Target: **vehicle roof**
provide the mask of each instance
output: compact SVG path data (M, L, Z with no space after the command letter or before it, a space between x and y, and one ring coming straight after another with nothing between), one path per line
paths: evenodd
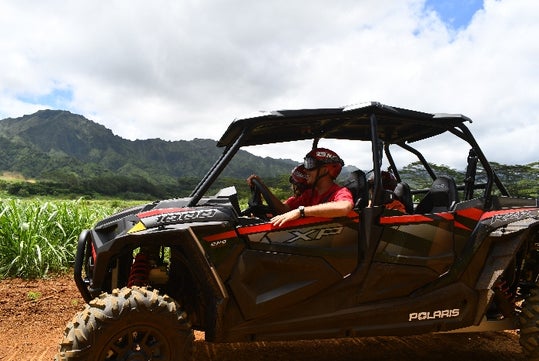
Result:
M378 137L386 143L398 143L411 142L431 137L461 125L466 121L472 122L469 118L460 114L426 113L386 105L376 102L371 102L347 107L314 109L284 110L262 113L257 116L234 120L218 142L218 146L225 147L232 145L244 131L245 133L241 141L242 146L265 144L308 139L323 138L359 140L371 140L370 119L371 113L376 116L378 127Z

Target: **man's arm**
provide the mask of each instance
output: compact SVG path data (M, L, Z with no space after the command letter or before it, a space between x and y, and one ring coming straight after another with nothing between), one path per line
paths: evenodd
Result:
M304 215L307 216L333 218L346 216L353 208L352 202L345 200L340 200L338 201L334 201L311 206L304 207ZM299 209L294 209L274 217L271 219L271 223L275 226L280 226L290 221L297 219L301 217L301 213Z
M254 178L258 180L261 185L265 188L266 192L270 197L272 199L266 201L274 205L276 209L274 210L279 214L281 214L290 210L290 207L285 203L284 203L274 195L264 183L260 177L256 175L253 174L247 178L247 183L251 186L252 186L252 182L250 181Z

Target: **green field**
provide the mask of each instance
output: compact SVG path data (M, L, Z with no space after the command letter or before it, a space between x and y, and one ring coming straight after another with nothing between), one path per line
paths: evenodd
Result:
M73 200L21 199L4 198L0 200L0 279L8 277L34 278L43 277L50 273L65 272L72 264L79 235L83 229L90 228L99 220L121 209L131 206L135 202L127 202L112 200L87 200L81 199Z

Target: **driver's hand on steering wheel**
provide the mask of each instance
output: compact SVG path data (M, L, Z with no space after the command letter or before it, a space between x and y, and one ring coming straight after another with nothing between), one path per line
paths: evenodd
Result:
M251 187L253 186L252 181L254 179L258 180L261 183L263 183L262 179L257 175L255 174L251 174L247 179L247 184Z

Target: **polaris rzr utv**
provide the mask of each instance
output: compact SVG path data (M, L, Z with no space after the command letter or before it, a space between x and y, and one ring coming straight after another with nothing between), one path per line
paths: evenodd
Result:
M129 209L105 219L80 235L74 269L75 282L88 305L68 323L56 360L192 360L194 330L204 331L206 342L213 343L420 334L451 331L464 332L518 329L524 352L531 360L539 360L539 302L538 273L539 209L537 200L511 197L466 126L470 119L462 115L425 113L373 103L341 108L276 111L233 121L217 144L224 151L188 198L169 199ZM269 221L276 204L261 204L267 189L256 182L250 204L242 210L234 185L208 196L210 188L241 148L275 144L284 152L288 143L298 141L315 148L321 144L337 151L342 159L367 159L369 166L350 172L348 179L338 180L354 194L355 208L346 218L301 218L276 228ZM466 171L462 179L436 173L429 156L459 156ZM405 179L403 168L412 160L423 167L429 178L430 187L416 188L417 180ZM380 173L388 168L399 183L393 190L384 188ZM421 143L446 144L442 151L421 152ZM397 198L406 206L406 212L391 211L385 206ZM465 151L457 153L456 141L465 145ZM370 191L367 177L373 178Z

